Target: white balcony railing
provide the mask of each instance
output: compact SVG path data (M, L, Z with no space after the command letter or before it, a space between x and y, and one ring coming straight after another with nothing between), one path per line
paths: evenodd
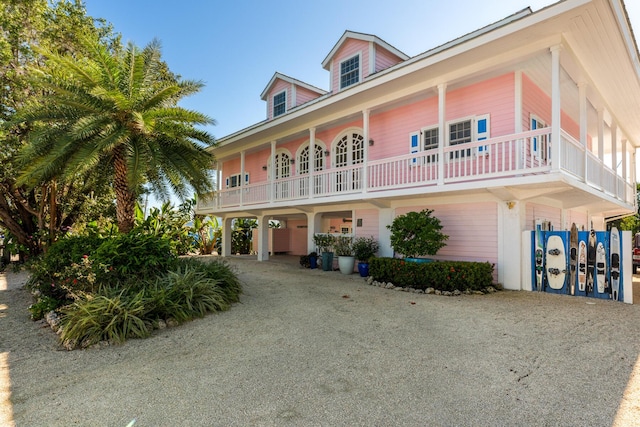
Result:
M379 192L416 187L443 185L451 183L547 173L554 167L552 156L551 127L522 133L393 157L381 160L369 161L367 165L367 183L363 182L365 173L363 164L326 170L309 175L302 175L222 190L210 199L202 199L198 204L198 210L216 210L261 204L286 203L303 199L320 199L338 195ZM631 204L635 203L635 185L619 176L571 136L563 130L560 140L560 165L555 168L569 174L610 195Z

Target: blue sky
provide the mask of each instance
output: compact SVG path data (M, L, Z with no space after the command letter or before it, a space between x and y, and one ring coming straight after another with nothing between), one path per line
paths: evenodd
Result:
M310 1L288 0L256 0L234 1L210 0L84 0L90 16L103 18L112 23L125 42L130 41L141 47L157 37L162 43L163 57L172 71L186 79L201 80L207 85L201 92L183 101L182 106L207 114L218 123L208 130L218 139L265 119L266 106L259 96L273 75L277 71L326 90L329 85L329 74L320 64L345 30L374 34L408 55L413 56L508 16L529 6L535 11L552 4L554 0L492 0L488 2L473 0L314 0ZM625 2L636 37L640 34L640 0L626 0Z

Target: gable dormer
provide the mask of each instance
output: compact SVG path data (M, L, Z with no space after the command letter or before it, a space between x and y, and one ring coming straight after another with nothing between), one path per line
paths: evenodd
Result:
M280 73L276 72L264 90L261 95L261 99L267 101L267 119L270 120L284 114L293 108L303 104L322 95L326 94L326 91Z
M323 68L330 71L330 91L336 93L362 81L376 73L408 59L407 55L392 46L374 35L346 31L330 52L322 63Z

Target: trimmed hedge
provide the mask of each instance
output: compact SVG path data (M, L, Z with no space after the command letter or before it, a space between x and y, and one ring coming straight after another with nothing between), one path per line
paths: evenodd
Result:
M487 262L440 261L427 263L408 262L402 259L390 258L372 258L369 263L369 273L375 281L392 283L398 287L407 287L424 290L430 288L442 291L450 291L481 290L493 284L493 265Z

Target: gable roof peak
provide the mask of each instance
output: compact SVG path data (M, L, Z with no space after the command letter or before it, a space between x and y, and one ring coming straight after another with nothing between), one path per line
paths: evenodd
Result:
M361 40L363 41L372 42L380 46L404 60L411 58L404 53L375 35L352 31L350 30L346 30L341 37L329 53L322 62L322 67L327 70L329 70L329 65L333 57L343 44L349 39Z
M324 95L328 92L315 86L309 84L302 81L286 75L276 71L263 91L260 96L262 100L266 100L269 92L277 80L282 80L289 83L305 88L320 95Z

